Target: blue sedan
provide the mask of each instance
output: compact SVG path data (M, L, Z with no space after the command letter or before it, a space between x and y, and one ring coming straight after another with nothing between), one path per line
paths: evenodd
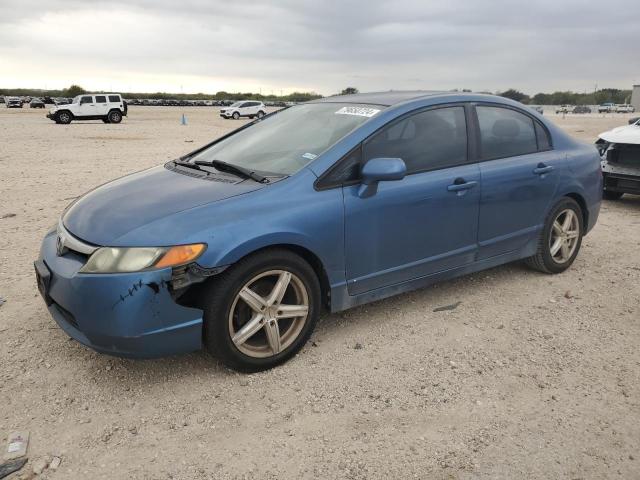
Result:
M39 258L35 263L38 285L53 318L69 336L98 351L121 356L153 357L197 350L204 346L228 366L243 371L263 370L282 363L298 352L309 338L323 308L335 312L501 264L522 260L541 272L553 274L567 270L578 254L582 239L596 224L602 195L600 160L595 147L577 142L534 111L508 99L487 95L431 92L387 92L325 98L275 112L242 127L179 159L102 185L71 204L43 241Z

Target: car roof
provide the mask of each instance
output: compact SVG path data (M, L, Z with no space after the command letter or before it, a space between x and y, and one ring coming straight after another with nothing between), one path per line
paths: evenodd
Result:
M456 92L432 91L428 91L396 91L376 92L345 95L338 95L314 100L307 103L343 103L366 104L374 104L384 106L390 106L408 101L426 97Z

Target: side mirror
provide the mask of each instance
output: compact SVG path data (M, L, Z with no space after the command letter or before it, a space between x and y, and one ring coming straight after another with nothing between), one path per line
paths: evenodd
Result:
M358 191L358 196L362 198L366 198L373 195L377 192L378 182L383 181L390 181L401 180L406 176L407 170L404 161L400 158L375 158L368 161L362 168L361 174L362 184Z

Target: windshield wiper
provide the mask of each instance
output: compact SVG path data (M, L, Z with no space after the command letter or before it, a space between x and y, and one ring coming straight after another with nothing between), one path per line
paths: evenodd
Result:
M173 163L180 166L184 167L198 170L203 171L197 164L183 161L181 160L174 160Z
M205 161L197 160L189 165L197 166L206 166L213 167L221 171L225 171L230 173L234 173L245 178L249 178L259 183L269 183L269 180L265 177L256 173L251 170L219 160Z

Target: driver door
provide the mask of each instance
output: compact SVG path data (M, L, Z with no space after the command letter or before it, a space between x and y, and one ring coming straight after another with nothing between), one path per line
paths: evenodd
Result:
M430 109L404 118L385 127L365 142L362 147L360 164L374 158L402 158L407 166L407 176L401 180L380 182L374 195L364 198L359 197L360 185L344 186L346 272L349 295L355 295L425 276L473 262L477 251L477 244L480 184L479 166L468 158L466 115L464 106L447 106Z
M81 96L78 109L78 114L75 116L82 117L88 117L96 115L96 105L92 96Z

